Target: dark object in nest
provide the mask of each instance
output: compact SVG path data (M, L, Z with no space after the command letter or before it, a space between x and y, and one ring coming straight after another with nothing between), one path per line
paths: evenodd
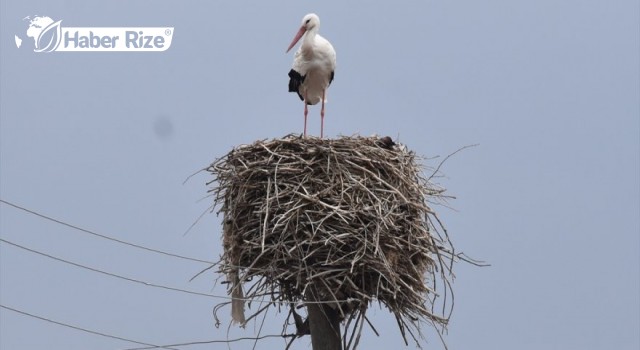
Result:
M245 324L244 300L263 299L273 304L296 305L311 300L321 300L336 310L348 328L354 319L353 329L366 320L365 311L370 302L378 300L394 314L406 343L406 330L417 341L412 329L419 331L418 325L421 320L442 328L447 324L451 302L450 284L453 247L430 205L444 200L444 189L427 180L415 154L389 137L363 137L357 136L326 139L288 135L281 139L265 140L237 147L206 169L214 176L215 186L211 190L223 216L223 239L224 249L219 272L229 278L233 321ZM443 299L437 301L436 286Z

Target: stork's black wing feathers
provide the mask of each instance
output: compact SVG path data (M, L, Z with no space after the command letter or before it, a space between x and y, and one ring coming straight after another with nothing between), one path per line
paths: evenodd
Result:
M290 78L288 87L288 91L291 92L296 92L302 101L304 98L300 93L299 89L302 83L304 82L305 76L299 75L301 74L296 71L292 69L291 69L288 75Z
M301 94L299 90L301 85L304 81L306 76L303 76L295 70L291 69L288 74L290 78L288 87L288 91L291 92L296 92L302 101L304 98ZM333 71L332 70L330 77L329 84L331 84L331 83L334 79L335 72Z

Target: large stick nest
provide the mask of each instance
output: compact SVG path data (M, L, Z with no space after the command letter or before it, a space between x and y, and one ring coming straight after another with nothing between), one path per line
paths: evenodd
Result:
M243 300L266 300L273 305L300 305L305 302L323 302L337 310L346 324L345 337L352 320L356 319L353 330L362 323L367 306L375 299L386 306L395 316L406 343L406 329L417 342L412 329L419 331L419 321L426 321L440 328L445 326L448 320L451 303L447 302L453 257L453 248L431 205L443 200L445 190L430 181L433 175L427 176L423 167L415 153L387 138L353 136L329 139L289 135L281 139L265 140L237 147L209 166L207 170L214 176L212 193L223 217L223 238L224 250L219 271L228 278L230 294L235 298L232 308L233 320L245 324Z

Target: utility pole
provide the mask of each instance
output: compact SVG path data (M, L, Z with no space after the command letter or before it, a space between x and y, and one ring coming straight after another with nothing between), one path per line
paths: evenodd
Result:
M342 350L341 334L340 329L340 323L338 310L331 308L328 304L323 303L314 296L315 293L307 293L310 298L308 298L307 308L312 347L313 350Z

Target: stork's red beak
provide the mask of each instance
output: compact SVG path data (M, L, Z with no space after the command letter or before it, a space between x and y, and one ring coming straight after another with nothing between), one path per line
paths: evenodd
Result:
M301 27L293 39L286 52L288 53L296 44L304 34L306 32L306 28L303 26L301 26Z

